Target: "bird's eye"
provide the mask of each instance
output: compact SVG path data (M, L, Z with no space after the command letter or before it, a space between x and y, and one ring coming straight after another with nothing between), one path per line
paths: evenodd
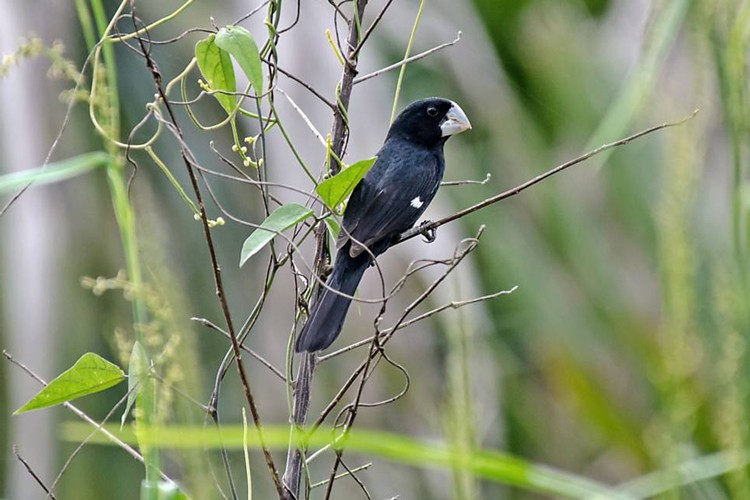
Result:
M432 117L433 117L437 116L438 112L438 110L434 107L430 107L428 108L427 109L427 114Z

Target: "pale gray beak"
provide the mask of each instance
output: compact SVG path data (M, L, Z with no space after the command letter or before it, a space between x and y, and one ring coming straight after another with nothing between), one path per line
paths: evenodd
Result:
M457 103L453 103L440 125L442 133L441 136L446 137L452 136L472 128L470 123L466 115Z

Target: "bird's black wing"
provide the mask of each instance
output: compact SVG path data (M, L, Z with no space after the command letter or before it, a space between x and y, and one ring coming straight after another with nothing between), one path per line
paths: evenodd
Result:
M433 151L412 147L405 143L387 144L378 155L378 159L368 174L352 195L345 214L342 235L345 239L350 235L353 239L365 245L377 254L385 250L391 238L413 226L425 210L437 191L443 172L442 156ZM350 249L350 255L355 256L362 252L361 245L354 243ZM382 242L386 242L383 248L373 248Z

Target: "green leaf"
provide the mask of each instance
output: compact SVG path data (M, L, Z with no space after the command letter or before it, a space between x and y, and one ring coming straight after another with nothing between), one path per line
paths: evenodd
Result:
M104 390L116 385L125 379L125 374L118 366L93 353L86 353L70 368L54 379L31 400L14 412L14 415L33 410L52 406Z
M376 160L376 156L369 159L359 161L344 169L334 176L322 182L317 186L316 191L326 205L333 210L347 198L372 166Z
M332 216L328 216L325 220L329 233L335 245L335 243L337 238L340 231L340 225L337 219Z
M126 406L121 419L121 428L125 423L126 419L132 407L135 402L140 391L138 387L148 372L148 357L143 347L140 342L136 341L131 352L128 369L128 396Z
M219 30L215 38L215 44L220 48L229 53L238 63L250 82L255 91L256 95L260 95L263 91L264 86L261 62L258 48L254 39L249 31L240 26L228 26Z
M111 160L111 156L103 152L93 152L57 162L48 164L40 168L24 170L1 176L0 177L0 194L20 189L30 183L45 184L65 180L89 171L97 167L107 165Z
M200 70L211 90L220 90L230 92L236 92L236 82L235 75L231 59L228 53L220 48L215 42L215 35L211 34L209 37L196 43L195 50L196 59ZM216 93L214 96L228 113L232 113L236 106L237 99L235 95L231 95Z
M240 266L244 265L247 260L261 249L273 239L277 233L285 230L293 226L313 214L312 210L298 204L292 203L281 206L276 209L244 242L241 252Z

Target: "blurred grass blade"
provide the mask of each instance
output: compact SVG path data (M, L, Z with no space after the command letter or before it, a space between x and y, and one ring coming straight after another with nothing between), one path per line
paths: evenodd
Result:
M208 85L210 90L217 90L229 92L236 92L236 82L234 70L229 54L218 46L215 41L215 35L211 34L208 38L202 40L196 43L195 50L196 59L200 70ZM213 95L230 115L236 107L237 99L235 95L231 95L219 93Z
M245 241L241 250L240 267L244 265L247 260L259 251L275 237L278 233L291 227L313 214L312 210L298 204L292 203L281 206L268 216L268 217Z
M322 182L317 186L316 191L326 205L333 210L347 198L376 161L376 156L368 159L359 161L342 170L337 174L330 178Z
M746 59L747 47L750 42L750 33L747 28L750 17L750 5L746 2L736 6L726 2L715 8L711 20L714 26L711 30L710 39L716 66L716 74L720 89L719 96L730 142L732 173L732 236L735 261L746 289L748 284L747 259L747 249L750 242L750 216L747 204L748 124L750 120L747 89L748 69Z
M643 460L647 460L647 452L644 448L641 437L642 429L630 417L610 391L602 391L601 384L596 369L576 361L574 353L550 348L551 355L545 359L553 374L549 382L558 398L576 408L580 419L590 429L608 437L610 443L614 443Z
M520 459L503 453L483 450L475 450L463 452L438 444L423 442L410 437L371 431L362 431L358 429L350 434L346 443L347 448L371 454L416 466L428 465L454 469L464 467L478 477L535 491L577 498L601 497L613 500L630 498L627 494L618 493L600 484L586 478Z
M444 469L465 468L477 477L533 491L551 494L556 497L623 499L634 498L626 492L617 491L588 478L524 460L499 452L484 450L462 451L439 442L420 440L407 436L358 428L347 434L345 448L349 451L370 455L418 467L434 467ZM194 448L241 448L246 443L255 448L261 446L257 430L251 426L246 434L244 425L222 425L220 436L218 430L209 427L167 426L139 429L140 445L145 446L154 446L177 449ZM290 444L289 426L264 426L264 440L269 447L286 450ZM332 429L320 429L309 437L298 432L292 439L298 446L319 447L331 444ZM61 435L67 441L78 442L90 436L92 428L84 423L66 422L61 425ZM135 443L135 437L131 426L122 432L115 426L104 426L124 442ZM111 445L111 440L102 433L97 433L86 442Z
M31 183L42 184L53 183L71 178L98 167L107 165L111 159L110 155L103 152L93 152L57 162L48 164L43 167L16 172L0 176L0 195L22 188Z
M685 18L691 2L687 0L674 0L655 4L660 10L650 24L650 32L644 43L644 51L640 60L623 86L616 100L612 105L584 149L589 150L623 135L631 123L634 116L651 92L656 77L676 39ZM600 166L604 164L613 150L602 152L594 161Z
M49 407L107 389L125 380L125 374L119 367L94 353L86 353L70 368L54 379L31 400L13 413L16 415L36 409Z
M650 498L682 486L688 485L692 483L722 476L732 471L741 469L750 466L750 452L746 451L742 452L731 450L696 458L678 465L674 467L650 473L623 484L616 489L637 498Z
M148 370L148 357L142 345L139 341L135 341L130 356L128 370L128 396L126 406L121 418L121 428L122 428L133 405L136 401L139 390L139 385L147 374Z
M218 47L231 55L238 63L250 82L258 97L262 94L264 86L261 62L258 48L256 43L250 32L241 26L228 26L219 30L215 37L215 43Z
M248 500L252 500L252 479L250 463L249 450L249 446L247 438L248 434L248 429L246 413L244 406L242 409L243 433L243 449L245 465L246 479L247 484Z

